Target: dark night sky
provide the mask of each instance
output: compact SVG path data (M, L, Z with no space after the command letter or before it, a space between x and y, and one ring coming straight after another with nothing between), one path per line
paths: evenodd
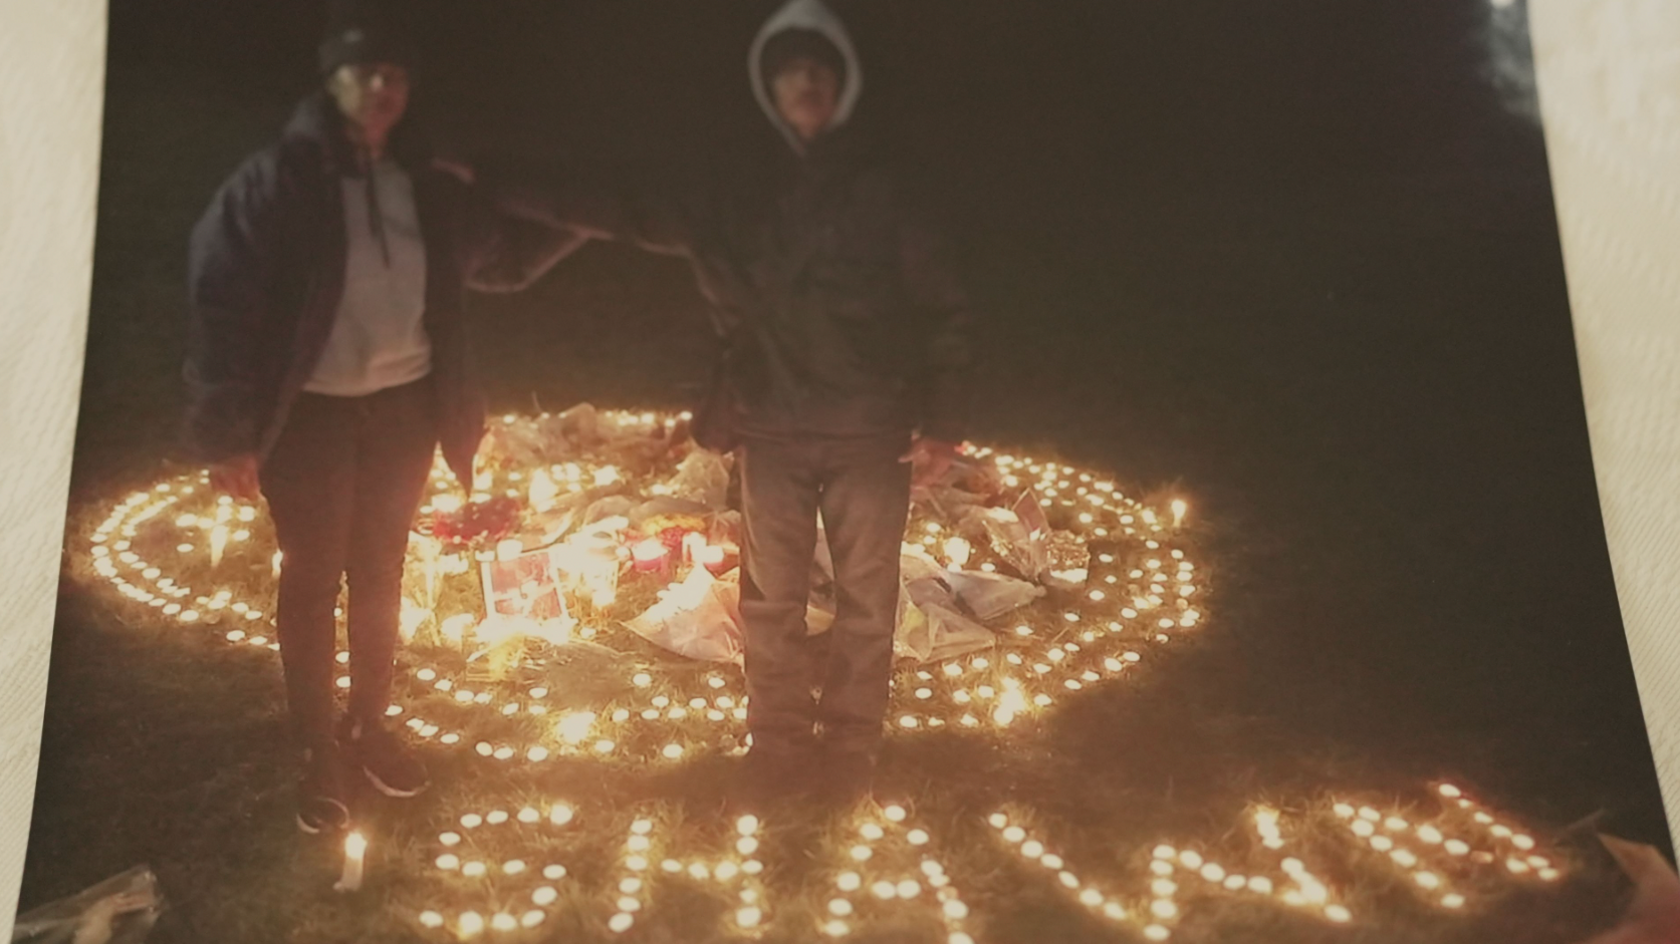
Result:
M1200 513L1219 523L1224 645L1269 667L1232 698L1349 743L1411 742L1422 759L1459 768L1563 823L1606 807L1625 830L1661 842L1662 814L1621 631L1596 503L1541 133L1505 109L1485 77L1482 0L1314 0L1024 3L999 0L878 0L841 6L858 34L868 79L863 108L958 236L993 360L980 438L1054 445L1146 484L1181 480ZM430 62L422 91L438 124L462 150L589 151L680 173L766 129L746 89L744 49L771 3L426 1ZM308 81L319 11L293 0L117 0L112 9L112 101L130 84L171 88L179 109L242 115L250 136L205 145L194 159L218 169L176 213L190 219L237 156L262 144ZM679 265L595 254L645 274L650 298L693 309L693 291ZM112 106L112 123L158 140L186 132ZM499 395L511 403L546 379L512 371ZM638 343L677 350L698 338L695 327ZM101 250L132 238L102 209ZM128 160L133 145L107 138L107 161ZM648 396L671 398L673 380L648 377ZM96 277L93 349L100 341L100 272ZM581 262L552 278L588 279Z

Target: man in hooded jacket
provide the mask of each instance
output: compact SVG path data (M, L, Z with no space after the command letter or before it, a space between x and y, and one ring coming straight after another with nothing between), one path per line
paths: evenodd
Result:
M190 247L187 448L210 468L214 488L244 501L266 498L282 553L276 619L290 721L304 760L297 821L307 833L342 828L349 820L347 771L358 770L387 796L413 796L429 782L425 768L386 727L408 534L439 449L459 480L470 485L485 413L468 354L462 289L513 290L530 281L584 240L547 227L500 218L462 182L430 158L407 107L416 54L409 32L380 5L339 3L319 52L323 86L300 103L279 141L248 158L220 188L192 233ZM335 606L348 578L349 711L334 723Z
M899 562L913 480L935 480L948 468L965 434L971 354L969 308L940 245L848 123L863 86L858 58L844 24L819 0L792 0L763 25L748 54L751 89L780 138L770 170L742 162L741 172L682 197L667 198L651 188L624 188L570 168L564 181L543 186L494 181L503 210L590 237L625 241L691 261L724 349L711 395L695 416L695 435L701 446L737 453L744 524L742 594L750 748L743 786L749 804L819 788L842 802L868 793L888 701L899 588ZM814 665L805 618L820 514L832 557L838 598L824 665Z

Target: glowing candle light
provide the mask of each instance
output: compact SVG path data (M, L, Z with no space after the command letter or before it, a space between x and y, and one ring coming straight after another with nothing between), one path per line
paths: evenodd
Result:
M276 551L272 558L272 577L278 579L280 575L283 557L283 552Z
M697 549L695 556L695 562L715 573L721 570L725 562L725 551L723 547L712 545L706 545Z
M358 831L352 831L345 839L345 860L341 877L334 887L338 892L353 892L359 890L363 881L365 857L368 844L366 838Z
M637 543L634 547L632 552L636 570L643 573L650 573L660 571L664 568L669 551L663 543L655 539L650 538Z
M559 494L559 488L546 469L539 468L532 474L527 494L532 508L539 512L545 512L552 509Z
M596 721L596 714L588 711L570 712L562 718L557 726L557 732L562 740L568 744L579 744L588 737Z
M470 614L458 614L445 619L439 628L441 633L448 642L457 646L463 643L466 631L475 621L475 617Z

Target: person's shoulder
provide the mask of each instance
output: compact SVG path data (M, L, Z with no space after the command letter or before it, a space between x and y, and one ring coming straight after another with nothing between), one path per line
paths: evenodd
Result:
M273 200L285 195L288 189L295 187L320 165L319 149L309 142L287 137L275 140L247 154L225 180L219 196L245 202Z

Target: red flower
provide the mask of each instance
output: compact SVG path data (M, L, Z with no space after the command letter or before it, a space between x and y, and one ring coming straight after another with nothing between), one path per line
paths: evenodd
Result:
M453 512L434 513L430 525L430 534L451 549L482 547L492 545L513 533L519 523L524 510L522 502L511 497L503 496L484 501L470 503Z

